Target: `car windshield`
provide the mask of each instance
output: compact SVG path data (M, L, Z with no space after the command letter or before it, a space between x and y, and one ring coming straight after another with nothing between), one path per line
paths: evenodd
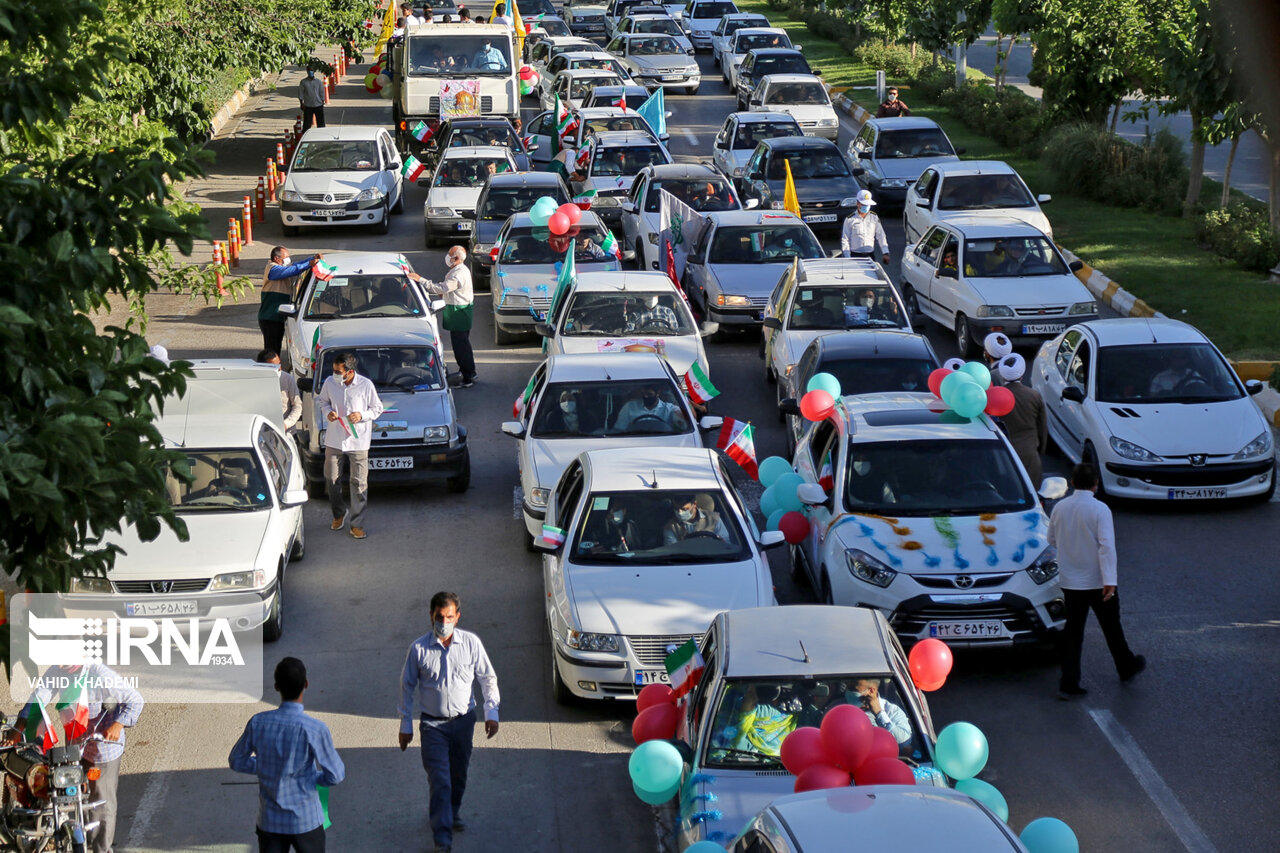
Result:
M792 48L791 42L785 33L747 33L738 36L735 45L735 52L742 54L754 49L775 48Z
M661 165L669 162L663 150L658 144L648 145L607 146L598 147L594 152L591 165L591 176L633 176L648 165Z
M846 509L852 512L890 516L934 516L1021 512L1035 507L1035 499L1026 486L1016 456L999 440L938 440L851 442L849 446L845 494ZM954 413L944 411L939 418L945 419Z
M492 175L510 171L511 167L506 158L490 157L477 157L475 158L448 158L442 161L432 185L436 187L454 188L463 187L479 187Z
M506 147L516 150L520 145L519 139L514 133L509 125L502 124L493 126L477 126L471 125L455 126L450 134L448 146L452 148L467 146L495 146Z
M536 438L600 437L686 434L691 431L691 418L679 390L669 378L599 382L554 383L547 386L533 420L532 436Z
M1043 237L1017 237L1009 239L966 240L964 254L965 275L971 277L1020 277L1069 274L1069 270L1065 262L1055 249L1051 241Z
M193 479L187 483L171 470L166 472L166 492L170 506L180 513L215 511L251 511L269 508L272 502L266 477L256 456L248 449L239 448L226 450L185 450L185 461Z
M812 74L809 64L804 57L796 54L760 56L754 66L753 74L758 79L770 74Z
M770 26L769 21L765 18L743 18L741 19L732 19L726 22L724 29L724 35L730 35L743 28L765 27Z
M659 34L675 36L683 36L683 32L675 21L670 18L648 18L634 20L633 32L648 34Z
M822 84L814 82L804 82L800 83L783 83L770 87L765 103L772 105L828 105L829 101L825 90Z
M409 279L401 274L379 275L336 275L328 281L316 280L306 304L303 317L309 320L325 320L356 317L401 317L426 315L416 287L410 284Z
M733 2L704 2L694 5L692 17L695 19L713 19L718 20L725 15L736 13L738 10Z
M529 211L538 198L549 195L560 204L569 201L560 186L547 186L495 187L491 185L477 208L477 218L486 221L504 221L513 214Z
M851 177L851 171L842 154L833 146L828 148L794 150L783 153L776 153L770 158L767 179L773 181L786 180L786 170L783 164L784 160L790 164L791 174L794 181L799 181L812 179L825 180L836 177Z
M1149 344L1100 347L1097 359L1096 389L1098 402L1123 404L1164 403L1197 403L1220 402L1239 399L1243 393L1230 368L1215 348L1205 343L1183 343L1179 344Z
M652 56L678 54L684 55L683 49L671 36L649 36L644 38L635 38L630 40L630 56Z
M932 761L923 734L896 678L881 674L869 675L850 674L816 679L790 680L756 678L727 680L722 688L705 748L704 767L741 768L781 767L780 751L782 742L791 731L801 727L819 727L827 711L840 705L854 705L864 709L871 725L887 729L899 745L899 756L923 763Z
M563 261L568 248L568 240L573 239L575 247L575 264L580 267L585 264L611 264L617 260L616 256L605 251L603 245L608 236L607 228L597 224L573 226L564 236L551 235L546 228L525 227L512 229L504 239L499 257L500 263L505 266L528 264L553 265Z
M697 178L666 179L653 182L645 203L645 212L659 212L661 205L661 194L658 190L665 190L698 212L711 212L738 209L738 204L732 188L724 178L713 175Z
M356 140L342 141L318 140L301 142L292 162L291 172L376 171L379 163L376 141L372 140Z
M568 68L573 69L600 70L619 72L620 68L616 60L611 57L602 56L589 57L571 60Z
M889 285L874 286L848 286L799 287L793 303L788 328L792 330L838 330L858 328L905 328L905 319Z
M754 150L761 141L773 138L799 136L803 135L802 131L794 120L786 121L757 121L740 123L736 138L733 144L733 150Z
M572 34L566 22L558 18L554 18L548 17L534 22L534 29L542 29L549 37L566 37Z
M692 335L696 332L688 309L673 292L622 291L577 293L568 307L562 331L565 336L580 337L602 337L643 336L615 342L609 351L666 352L662 340L643 337Z
M714 264L755 264L763 262L776 263L788 261L795 257L804 259L823 258L825 254L817 240L806 225L795 223L782 225L739 226L721 227L715 231L707 262Z
M602 90L602 87L597 87L588 97L585 102L585 106L615 106L621 96L622 89ZM625 95L626 101L626 110L631 111L637 109L649 98L648 92L630 91Z
M437 36L417 35L410 38L408 63L410 76L490 76L511 73L511 47L509 38L486 35L464 35L451 30L448 39ZM465 87L459 95L459 101L465 94L472 102L478 97Z
M936 361L923 355L918 357L900 358L880 358L876 357L824 359L815 366L815 372L830 373L839 380L841 391L843 395L877 393L899 391L927 391L929 374L940 366Z
M900 130L882 130L876 142L875 155L877 159L907 159L921 157L937 157L943 155L955 155L954 150L944 133L939 128L919 128Z
M584 100L596 86L613 86L622 85L622 79L615 74L599 74L584 78L579 77L571 80L569 90L569 97L576 101Z
M356 373L370 379L379 391L399 391L410 392L443 390L445 386L442 368L437 352L433 347L408 345L393 347L367 347L354 349L358 364ZM320 377L322 381L331 374L334 351L325 351L322 361Z
M990 175L950 176L944 180L937 204L938 210L969 210L1034 207L1036 202L1017 175L1005 174Z
M523 7L522 14L530 19L531 22L537 20L536 26L546 22L547 19L536 20L536 16L556 16L558 13L555 6L550 0L524 0L519 5ZM560 20L557 18L552 18L552 20Z
M585 511L574 536L571 552L574 563L644 565L718 563L749 559L751 553L739 524L723 493L717 491L677 492L666 490L593 493L586 498Z
M646 121L638 115L631 113L623 115L593 117L585 120L586 131L591 132L620 131L639 131L647 133L651 130Z

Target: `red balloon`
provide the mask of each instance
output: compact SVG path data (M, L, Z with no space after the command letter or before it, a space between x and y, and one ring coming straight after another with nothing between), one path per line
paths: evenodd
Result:
M820 729L813 727L800 727L788 734L783 741L780 750L780 757L785 768L793 774L798 776L810 767L829 764L830 760L822 746Z
M829 417L834 411L834 399L830 393L820 388L806 392L800 402L801 414L810 421L822 421Z
M937 683L939 687L949 674L953 665L953 657L950 648L942 641L935 638L926 638L913 646L909 654L909 667L913 682L923 690L925 684L931 685Z
M940 387L943 379L953 371L944 367L933 370L930 374L927 381L928 387L935 397L941 397Z
M911 768L896 758L886 758L882 757L868 760L857 769L856 784L861 785L881 785L888 784L915 785L915 777Z
M784 535L786 542L793 545L799 544L806 539L810 531L810 525L808 519L799 511L789 511L782 516L779 522L779 529Z
M581 217L582 211L575 203L565 203L558 207L558 212L562 214L568 219L571 226L577 224Z
M518 72L518 78L525 81L529 80L533 74L533 69L527 65L522 65Z
M930 682L918 682L916 685L922 692L933 692L941 688L945 683L946 679L944 678Z
M566 216L558 210L548 219L547 226L551 233L555 235L564 235L570 228L571 224Z
M643 688L637 696L636 705L638 713L654 705L666 703L671 704L675 701L672 688L668 684L654 683Z
M567 235L552 235L548 237L548 244L553 251L559 254L567 252L572 239Z
M806 769L797 776L794 788L795 793L824 789L847 787L851 784L852 778L850 773L839 768L827 765L815 765Z
M851 771L864 761L871 747L873 727L862 709L851 705L839 705L829 710L823 718L820 729L823 747L835 765L844 770Z
M899 754L899 745L893 736L888 730L873 726L871 748L863 764L878 758L898 759ZM859 772L855 769L855 776Z
M1015 403L1015 398L1012 392L1007 387L993 385L987 389L987 404L984 410L988 415L999 417L1008 414L1013 410Z
M675 705L670 703L661 703L649 707L639 713L632 724L632 734L637 745L649 740L662 739L668 739L674 737L678 725L679 711Z

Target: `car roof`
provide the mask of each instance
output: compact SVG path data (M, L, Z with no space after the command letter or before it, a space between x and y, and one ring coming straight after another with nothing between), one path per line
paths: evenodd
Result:
M722 491L715 451L711 449L664 447L660 454L636 453L634 448L618 448L586 451L582 456L590 473L590 487L592 491L648 491L654 482L659 491Z
M803 678L821 675L892 673L881 621L876 619L876 612L868 608L827 605L787 605L728 611L720 615L725 631L720 643L725 655L724 672L727 678L758 676L792 678Z
M799 282L814 286L844 284L855 286L860 284L873 285L882 285L890 283L881 267L872 260L863 258L816 258L814 259L800 259Z
M391 252L345 251L331 251L325 250L324 255L326 262L338 268L339 273L352 272L363 275L385 275L404 276L398 261L401 255Z
M446 148L440 161L455 159L467 159L485 157L504 157L511 158L512 152L509 147L496 145L486 145L482 146L462 146Z
M560 54L559 56L571 61L577 59L585 59L614 58L611 54L597 47L593 49L585 48L583 50L569 51ZM594 70L592 69L563 69L566 70ZM604 70L602 69L593 69L596 70Z
M748 12L739 12L735 13L729 13L723 17L732 20L738 20L750 18L759 18L767 20L767 16L760 13Z
M836 411L848 427L848 434L858 440L874 441L991 439L999 432L992 420L984 414L974 419L957 418L933 394L912 392L885 392L871 394L851 395L842 397Z
M523 186L557 186L563 183L563 179L558 174L550 172L502 172L488 177L488 183L489 187L511 184Z
M954 160L930 164L935 169L943 176L960 175L1005 174L1017 174L1013 168L1003 161L977 160Z
M803 53L799 50L794 48L771 47L769 48L755 48L748 52L748 54L755 54L757 57L779 55L785 54L803 57Z
M565 69L558 72L557 77L570 77L576 79L586 79L606 77L614 79L620 79L616 71L608 69L588 68L574 68L572 69ZM610 55L608 58L613 59Z
M1002 821L974 799L952 789L926 786L862 785L786 795L773 801L769 808L789 830L799 850L830 850L845 846L850 838L857 838L861 849L904 850L946 850L950 853L1026 853L1026 848Z
M600 86L594 87L594 92L597 96L619 94L643 94L648 95L648 90L643 86L636 84L625 84L621 85Z
M821 83L821 80L816 75L792 73L784 74L772 74L764 75L759 82L762 84L772 84L806 82Z
M373 140L386 131L384 127L378 126L356 125L335 125L322 128L310 128L305 131L301 140L306 142L319 141L354 141Z
M826 138L809 136L791 136L787 137L775 137L761 141L761 144L766 146L773 150L779 149L790 150L809 148L811 149L830 148L839 152L838 148L834 142Z
M950 217L937 224L952 228L968 239L985 239L1005 237L1045 237L1044 232L1024 220L1016 218L999 210L970 213L961 213Z
M426 323L420 318L407 318L380 317L376 318L348 319L328 322L320 326L320 346L324 349L393 346L437 346L437 342Z
M780 27L765 26L761 27L746 27L738 29L733 34L738 36L758 34L763 35L769 34L774 35L787 35L786 30Z
M715 212L704 214L705 218L711 219L717 227L749 225L796 224L802 224L802 220L794 214L784 210L754 209L752 210L736 210Z
M519 228L527 228L546 227L544 226L534 226L530 218L530 214L527 211L514 214L509 218L512 229ZM601 224L601 221L594 211L583 211L577 225L579 229Z
M451 129L461 126L501 126L509 128L513 127L511 120L504 116L499 116L489 115L487 116L466 116L454 117L446 120L446 122Z
M941 129L937 122L928 118L907 116L892 118L870 118L868 123L886 130L936 128Z
M663 357L655 353L637 353L623 352L602 357L597 353L551 355L548 359L547 382L632 380L643 379L669 379Z
M585 272L578 275L576 284L573 288L575 292L590 291L598 292L635 290L640 291L674 291L675 287L667 273L650 271L615 271L613 272Z
M176 414L158 418L155 424L168 447L185 449L226 447L231 448L251 448L255 444L258 424L267 422L261 415L250 413L229 414L201 414L190 416Z
M705 180L712 178L724 180L724 176L718 170L706 165L694 163L670 163L645 167L642 171L649 172L656 179L672 179L685 178Z
M1192 343L1211 343L1205 335L1193 326L1177 320L1161 317L1144 318L1117 318L1089 321L1083 324L1097 339L1100 346L1115 346L1145 344Z
M649 132L635 130L628 130L624 131L599 131L592 134L600 147L620 147L646 145L651 146L659 144Z
M736 112L729 115L737 116L740 125L746 123L785 123L789 124L796 123L794 117L787 113L776 111L755 111L751 112Z
M932 356L927 340L921 335L897 329L863 329L823 335L810 344L817 349L820 361L853 358L891 358Z

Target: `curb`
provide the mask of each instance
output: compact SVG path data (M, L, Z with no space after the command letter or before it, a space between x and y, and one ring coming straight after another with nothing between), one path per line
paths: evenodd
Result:
M210 139L214 138L251 96L258 92L258 87L267 81L266 75L262 75L248 81L236 91L228 101L220 108L211 121L210 130L208 135Z
M839 111L848 116L860 125L869 119L873 117L871 113L848 97L841 89L831 89L833 106Z
M1268 421L1275 428L1280 428L1280 393L1268 385L1258 394L1253 398L1256 404L1261 410Z
M1068 262L1078 261L1084 266L1075 274L1093 295L1122 315L1129 317L1166 317L1163 313L1156 311L1143 300L1123 289L1120 285L1089 265L1065 248L1058 246Z

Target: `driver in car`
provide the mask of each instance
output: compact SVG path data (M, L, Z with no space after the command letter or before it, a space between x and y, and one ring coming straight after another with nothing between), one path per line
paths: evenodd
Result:
M621 409L615 423L615 430L626 431L632 428L640 419L659 420L669 427L683 426L683 418L679 409L675 404L660 398L658 386L649 386L644 388L639 399L631 399Z
M728 544L729 538L727 528L714 508L715 504L711 495L703 493L698 495L678 498L673 502L674 517L664 526L663 538L665 545L672 545L698 534L709 535Z
M1005 245L1005 252L1006 258L999 271L1000 275L1009 276L1021 275L1023 266L1028 260L1026 244L1021 240L1008 240Z
M847 702L863 709L872 724L889 731L899 745L908 744L912 737L912 728L909 717L901 707L880 697L880 679L864 678L853 682L852 689L846 692Z
M229 497L247 501L250 488L250 479L251 463L244 459L221 459L218 466L218 476L204 488L188 495L188 500L212 497Z
M631 516L630 508L627 502L620 498L612 498L605 512L593 512L587 525L582 544L584 549L593 554L619 554L630 553L641 547L639 530L635 521Z
M671 307L660 304L660 296L655 294L645 298L643 309L634 314L629 315L627 323L627 332L632 333L644 330L649 330L660 333L674 334L679 326L678 318L675 312Z
M1199 378L1199 374L1195 371L1187 354L1174 348L1169 357L1168 367L1154 376L1151 381L1149 393L1153 395L1166 394L1174 392L1193 378Z

